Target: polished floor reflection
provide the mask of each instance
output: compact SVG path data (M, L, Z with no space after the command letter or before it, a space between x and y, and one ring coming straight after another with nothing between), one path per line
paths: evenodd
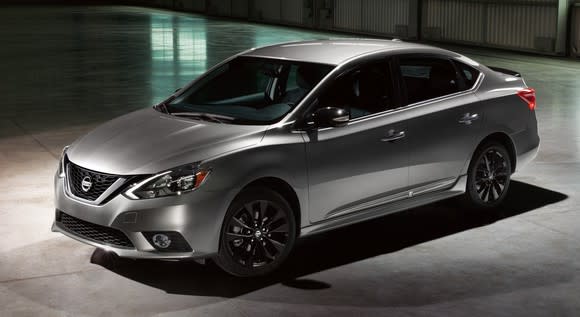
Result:
M303 241L289 265L276 275L266 279L243 281L224 276L213 267L202 267L192 263L125 261L116 264L95 249L50 232L52 217L52 177L61 148L104 121L130 111L152 105L226 57L252 47L286 41L349 36L339 34L206 18L202 16L131 7L0 7L0 188L0 315L204 315L322 315L345 316L360 315L521 316L575 316L580 310L580 190L580 66L577 60L459 47L453 48L485 64L521 71L529 85L537 89L541 149L536 161L515 176L516 182L500 217L468 214L450 202L427 206Z

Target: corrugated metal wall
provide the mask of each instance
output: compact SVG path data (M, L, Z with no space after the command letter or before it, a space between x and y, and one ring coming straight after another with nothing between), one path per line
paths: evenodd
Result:
M231 15L232 17L241 18L247 18L248 16L248 0L232 0L231 5Z
M424 0L422 16L422 34L424 39L443 41L484 44L490 46L505 47L549 52L554 50L557 30L558 0L521 0L499 1L469 0Z
M571 30L570 43L570 47L571 55L575 57L580 57L580 3L579 3L573 7L572 12Z
M182 0L181 2L183 6L184 9L198 12L202 12L205 11L205 0Z
M334 23L333 27L336 29L348 30L353 31L362 29L362 1L342 0L335 0L334 7Z
M483 4L471 1L428 0L424 2L422 23L423 25L423 37L428 39L458 41L462 42L469 41L482 41L483 27L484 29L482 10Z
M303 14L303 0L278 0L281 1L281 21L286 23L295 24L302 24L304 19Z
M396 35L404 35L406 38L409 21L409 0L392 0L388 1L382 0L363 0L359 1L345 0L334 0L334 23L333 28L338 30L361 31L366 33Z
M281 19L280 14L280 4L281 6L280 0L253 0L253 11L252 17L253 17L259 20L274 21L278 21Z
M552 51L554 47L557 28L557 2L550 5L508 5L492 4L488 6L488 22L486 42L493 45L532 49L538 49Z
M183 10L202 12L212 15L245 18L252 20L301 26L305 27L398 37L402 39L420 39L456 43L464 43L483 46L498 47L537 52L564 54L567 46L572 51L573 35L580 33L575 31L569 10L574 8L573 0L126 0L128 1ZM572 34L569 41L566 34L567 26Z
M303 21L303 0L253 0L253 3L251 17L256 20L276 22L288 24L301 25Z
M207 0L206 3L206 11L208 14L220 16L232 16L232 4L231 2L236 0Z

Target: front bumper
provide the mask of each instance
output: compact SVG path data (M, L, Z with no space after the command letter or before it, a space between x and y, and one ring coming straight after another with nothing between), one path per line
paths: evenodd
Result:
M179 196L140 200L131 200L120 194L101 205L91 204L76 198L67 191L65 184L66 178L55 177L55 205L57 209L51 231L60 232L67 236L84 243L113 252L122 257L136 258L163 259L204 258L210 257L218 252L220 230L230 197L222 192L215 192L205 191L201 188L197 191ZM56 218L59 211L88 223L111 228L121 231L132 243L133 247L120 247L95 240L70 230ZM178 232L193 250L189 252L171 252L159 251L148 241L142 232L164 232L162 231Z

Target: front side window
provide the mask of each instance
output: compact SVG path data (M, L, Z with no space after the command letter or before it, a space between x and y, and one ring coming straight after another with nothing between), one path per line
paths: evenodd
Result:
M351 120L361 117L384 111L395 107L393 95L392 83L388 63L384 62L375 62L363 66L355 70L350 71L342 75L328 88L323 93L319 98L318 108L325 107L337 107L347 109L350 113Z
M279 120L296 106L306 95L334 66L310 63L292 62L279 60L247 57L239 57L214 70L180 95L167 105L167 111L173 115L239 124L269 124Z
M441 58L428 58L404 57L400 59L399 65L402 78L402 83L406 89L407 95L407 104L410 104L443 96L460 91L461 87L457 77L457 73L453 64L449 60Z

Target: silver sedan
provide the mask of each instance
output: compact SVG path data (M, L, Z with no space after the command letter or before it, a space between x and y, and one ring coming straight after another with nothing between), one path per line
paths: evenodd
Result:
M55 180L55 218L53 230L124 257L165 259L210 258L226 271L237 276L263 275L275 270L288 256L298 238L455 196L462 196L468 210L489 211L501 204L509 187L511 175L536 156L539 145L535 107L535 93L516 72L482 65L460 54L429 46L388 40L329 40L288 43L249 50L227 59L156 106L133 112L103 124L64 149Z

